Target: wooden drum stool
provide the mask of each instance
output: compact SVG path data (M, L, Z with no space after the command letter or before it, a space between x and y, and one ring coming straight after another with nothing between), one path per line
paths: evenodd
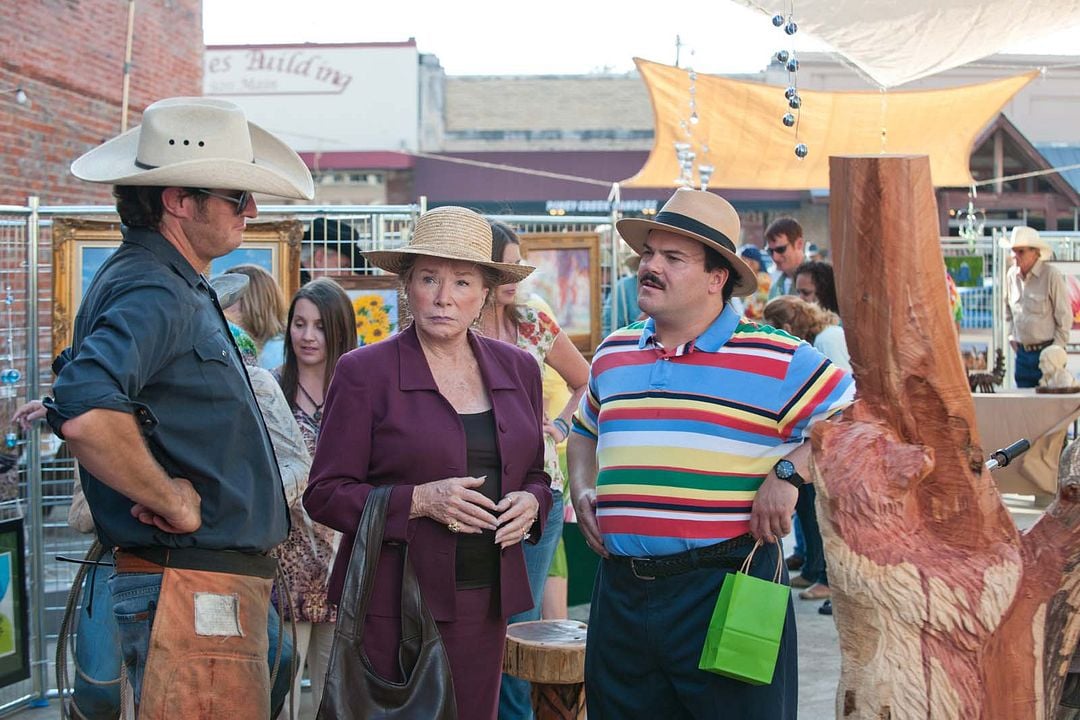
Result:
M570 720L585 717L584 686L584 662L587 625L581 622L566 620L542 620L509 625L507 632L503 669L508 674L532 683L531 699L537 720Z

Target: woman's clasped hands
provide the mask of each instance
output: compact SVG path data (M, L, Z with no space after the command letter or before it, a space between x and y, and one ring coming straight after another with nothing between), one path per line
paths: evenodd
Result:
M428 517L446 526L449 531L454 533L477 534L487 530L495 532L495 541L503 549L529 538L529 530L538 515L539 502L530 492L516 491L509 493L496 503L476 489L483 485L485 476L477 477L454 477L422 484L415 487L413 494L411 517Z

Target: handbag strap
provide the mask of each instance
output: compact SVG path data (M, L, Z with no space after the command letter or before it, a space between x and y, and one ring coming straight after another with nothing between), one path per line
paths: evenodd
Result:
M399 662L403 679L409 677L419 658L424 638L424 628L433 626L434 621L427 615L427 611L423 604L418 581L408 554L408 544L403 549L403 578L401 596L401 642L399 646Z
M355 537L339 607L338 632L360 643L363 637L364 620L373 590L378 561L382 548L385 525L391 490L391 486L377 486L368 495Z
M757 539L752 549L745 559L740 571L744 574L748 574L754 554L758 548L762 546L762 541ZM777 562L772 582L776 583L780 583L782 575L782 568L781 561L782 553L780 550L779 543L777 540Z

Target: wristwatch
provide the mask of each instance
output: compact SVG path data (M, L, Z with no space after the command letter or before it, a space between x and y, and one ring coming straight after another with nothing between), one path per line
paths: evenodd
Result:
M775 464L774 469L776 476L781 480L787 482L797 488L801 488L805 483L804 479L798 474L793 463L786 459L781 459Z

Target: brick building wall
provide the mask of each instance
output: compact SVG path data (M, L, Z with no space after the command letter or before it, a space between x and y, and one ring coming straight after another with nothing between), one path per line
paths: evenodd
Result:
M109 188L78 181L69 174L69 163L85 151L119 133L126 35L129 2L123 0L0 0L0 91L19 86L25 90L30 104L17 105L14 92L0 93L0 204L24 205L29 195L39 196L43 205L111 202ZM158 0L136 3L130 91L128 128L138 124L142 108L161 97L202 94L203 37L201 0Z

